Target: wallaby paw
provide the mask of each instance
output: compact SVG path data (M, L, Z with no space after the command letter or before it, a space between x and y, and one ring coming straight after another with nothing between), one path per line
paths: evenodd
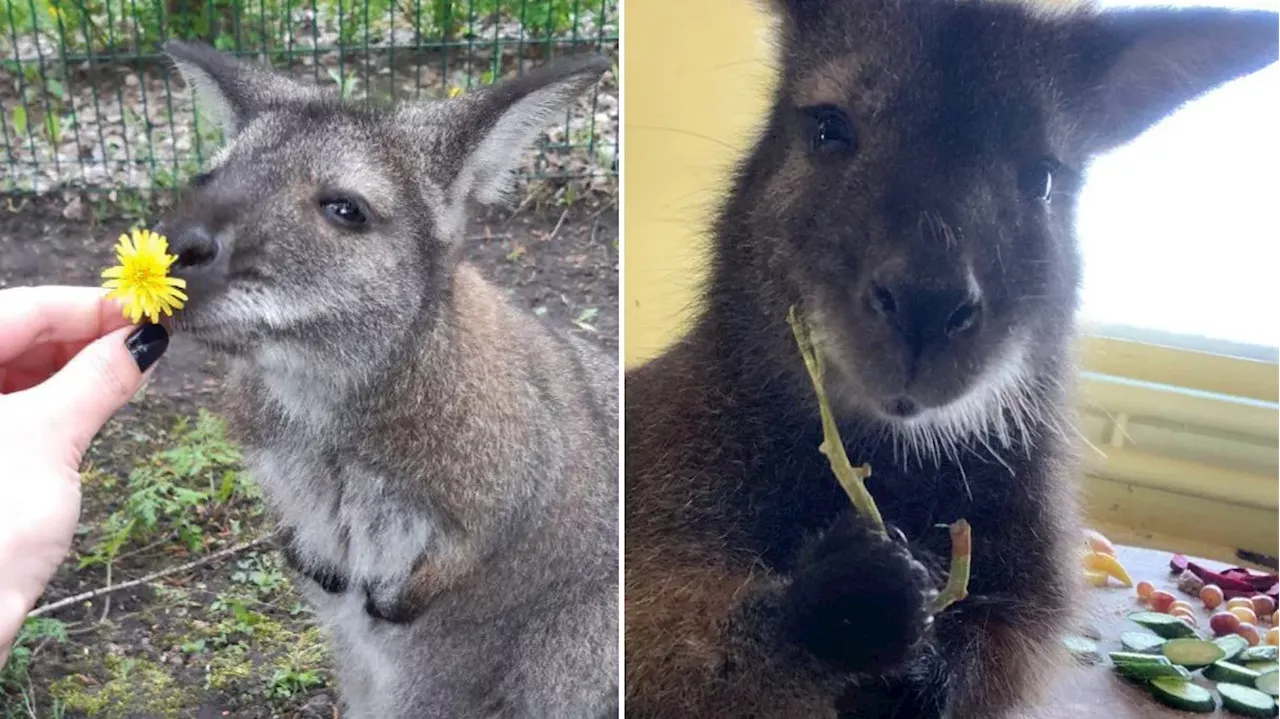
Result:
M784 601L785 621L790 637L819 659L844 672L884 674L901 665L930 631L932 621L927 609L937 592L929 570L913 557L902 533L892 526L887 537L872 530L864 521L850 513L840 518L802 557Z
M911 661L906 670L890 676L868 677L850 685L836 701L837 718L842 719L942 719L947 716L947 703L945 673L938 657L933 656Z

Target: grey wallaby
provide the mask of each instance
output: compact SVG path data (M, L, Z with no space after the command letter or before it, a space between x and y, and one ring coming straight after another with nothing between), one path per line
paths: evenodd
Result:
M628 717L813 717L994 719L1031 700L1052 679L1062 632L1070 629L1079 577L1072 349L1081 270L1073 224L1082 174L1092 158L1131 140L1193 97L1278 60L1277 13L1212 9L1097 10L1086 5L978 0L772 0L781 63L771 109L715 221L710 274L695 318L684 337L660 357L627 373L625 392L625 700ZM818 449L822 438L816 399L786 318L793 305L810 324L826 367L825 382L851 461L872 466L869 488L892 529L885 538L856 516ZM925 608L947 572L950 544L946 523L967 517L974 533L970 597L931 618Z
M228 141L157 229L170 238L177 276L187 279L190 299L173 328L228 356L231 424L283 530L285 558L304 576L302 590L333 639L339 688L350 719L615 716L617 708L617 362L584 341L552 332L533 316L515 309L461 257L466 206L502 198L523 150L610 66L603 58L563 62L451 100L369 108L201 45L172 42L165 46L204 109L221 124Z

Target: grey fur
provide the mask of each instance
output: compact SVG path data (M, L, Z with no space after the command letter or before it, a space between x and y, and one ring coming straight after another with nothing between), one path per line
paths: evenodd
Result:
M350 719L548 717L596 717L617 713L617 361L576 338L558 336L511 305L458 256L466 203L500 198L519 153L569 100L592 85L608 66L602 59L565 63L453 100L376 109L340 103L334 96L198 45L173 42L165 49L228 132L229 143L158 229L168 235L191 298L174 327L229 355L231 416L251 467L286 533L286 558L304 575L303 590L334 640L340 690ZM369 220L362 226L344 226L324 210L347 201Z

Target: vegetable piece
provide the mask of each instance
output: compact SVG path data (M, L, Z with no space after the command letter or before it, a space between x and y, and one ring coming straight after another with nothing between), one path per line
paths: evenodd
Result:
M1111 577L1103 571L1086 570L1082 573L1087 584L1094 587L1105 587Z
M1176 598L1173 594L1163 590L1156 590L1149 596L1149 601L1152 611L1163 613L1167 612L1171 607Z
M1185 621L1194 627L1199 623L1193 611L1191 610L1179 607L1171 610L1169 614Z
M1273 697L1280 696L1280 670L1273 670L1271 671L1259 674L1254 683L1255 688Z
M1274 626L1268 630L1265 639L1266 644L1275 647L1280 645L1280 629Z
M1116 552L1114 547L1108 538L1095 530L1085 529L1084 532L1086 545L1093 551L1115 556Z
M1147 628L1164 638L1169 639L1195 636L1195 631L1186 624L1177 618L1169 615L1155 612L1136 612L1127 616L1130 620Z
M1247 608L1253 611L1253 605L1252 600L1246 597L1233 597L1227 601L1227 609L1230 610L1236 608Z
M1143 580L1138 582L1137 583L1135 589L1137 597L1143 601L1147 601L1155 590L1154 585L1149 581Z
M1178 575L1185 571L1191 571L1207 583L1217 584L1228 598L1239 596L1250 597L1260 592L1271 596L1275 599L1280 587L1277 583L1278 578L1276 574L1255 574L1244 568L1236 567L1219 572L1214 572L1189 561L1182 555L1176 554L1171 557L1170 567L1173 574Z
M1116 672L1126 677L1143 681L1162 677L1184 679L1191 679L1191 673L1183 667L1172 664L1167 658L1161 655L1139 654L1124 652L1110 652L1108 655Z
M1272 615L1276 610L1276 603L1267 595L1259 594L1251 597L1251 600L1255 614L1260 617Z
M1133 581L1128 573L1115 556L1096 551L1085 554L1084 561L1086 569L1105 572L1119 581L1126 587L1133 587Z
M1252 624L1256 624L1258 620L1257 616L1251 607L1241 607L1237 606L1228 610L1240 619L1242 623Z
M1199 596L1202 603L1206 609L1213 610L1217 609L1225 600L1224 595L1220 587L1212 584L1207 584L1199 591Z
M1231 712L1250 717L1274 717L1277 713L1277 706L1275 700L1270 696L1254 688L1243 686L1237 684L1219 683L1217 687L1224 708Z
M1255 625L1242 622L1234 633L1248 641L1251 647L1257 646L1261 641L1261 633Z
M1188 571L1184 571L1177 577L1177 586L1181 592L1194 596L1198 596L1200 591L1206 584L1203 580L1192 572Z
M1248 662L1241 662L1246 668L1263 673L1280 669L1280 665L1275 662L1261 661L1252 661Z
M1097 643L1085 637L1074 635L1065 635L1062 640L1067 649L1078 662L1085 665L1095 665L1102 662L1102 656Z
M1234 633L1241 623L1239 617L1232 613L1227 611L1220 611L1211 615L1209 623L1210 628L1215 634L1220 636Z
M1241 653L1245 650L1249 648L1248 642L1243 638L1233 634L1227 634L1212 641L1225 651L1224 661L1236 661Z
M1260 645L1251 647L1243 651L1239 656L1240 661L1265 661L1276 662L1280 657L1280 651L1274 646Z
M1175 709L1198 713L1212 713L1216 708L1216 702L1212 694L1207 690L1187 680L1170 677L1162 677L1151 680L1149 687L1157 700Z
M1189 612L1193 612L1193 608L1189 602L1182 600L1175 600L1170 606L1168 610L1171 614L1174 610L1181 609Z
M1141 653L1158 653L1161 647L1167 640L1154 634L1143 632L1125 632L1120 635L1120 640L1123 647L1130 652ZM1240 649L1242 650L1247 647L1247 643L1241 638L1233 637L1241 643Z
M1226 652L1215 643L1198 639L1188 638L1170 639L1161 648L1161 653L1173 663L1190 668L1200 668L1217 662L1225 658Z
M1254 687L1256 679L1260 677L1260 673L1240 665L1225 661L1218 661L1204 668L1203 676L1215 682L1239 684L1245 686Z

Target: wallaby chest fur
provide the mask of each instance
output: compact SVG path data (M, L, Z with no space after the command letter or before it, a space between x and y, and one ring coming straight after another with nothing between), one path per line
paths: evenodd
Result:
M1081 268L1074 232L1076 197L1090 159L1123 144L1194 96L1277 60L1276 13L1200 9L1099 12L1089 7L939 0L774 0L779 65L771 109L736 173L712 228L710 274L686 334L660 357L628 371L625 383L625 699L629 718L650 719L703 716L996 719L1026 708L1051 682L1064 655L1057 637L1072 629L1080 582L1073 350ZM868 486L891 530L884 536L857 517L818 448L823 440L817 402L786 317L793 306L808 323L825 369L823 383L852 463L872 465ZM927 608L946 578L950 548L947 524L963 517L973 526L972 572L968 598L931 617Z
M264 348L267 360L244 362L233 373L234 418L249 464L292 543L291 554L304 572L334 575L346 586L337 593L309 585L308 594L334 637L347 693L366 716L566 716L609 707L614 700L615 642L604 641L616 625L616 482L610 481L616 436L616 375L602 352L551 336L539 324L514 311L468 267L460 267L454 281L458 315L442 319L419 351L408 347L405 359L377 384L376 392L308 392L308 373L325 365L316 357L274 365L289 350ZM572 426L565 418L590 418L590 426ZM558 382L562 376L581 377L581 383ZM519 694L506 695L519 680ZM518 666L522 677L505 675Z

